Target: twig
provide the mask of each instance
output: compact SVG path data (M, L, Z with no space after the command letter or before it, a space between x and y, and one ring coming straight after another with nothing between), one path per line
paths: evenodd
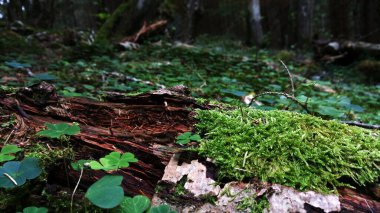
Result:
M312 113L308 110L307 105L301 102L292 95L290 95L284 92L263 92L253 97L248 106L251 106L256 99L261 96L266 95L282 95L289 99L290 99L299 105L309 114Z
M4 143L4 145L8 143L6 142L8 142L10 138L13 134L15 130L16 129L13 129L6 139Z
M364 199L364 200L367 205L367 206L369 209L371 213L375 213L372 211L372 209L368 203L366 199Z
M349 125L356 126L368 129L380 129L380 125L375 125L363 123L355 121L340 121L343 123Z
M248 151L246 151L244 156L243 163L243 167L245 167L246 162L248 155Z
M293 79L291 74L288 68L285 63L281 60L279 60L285 68L289 76L290 82L291 82L292 92L293 97L295 93L295 89Z

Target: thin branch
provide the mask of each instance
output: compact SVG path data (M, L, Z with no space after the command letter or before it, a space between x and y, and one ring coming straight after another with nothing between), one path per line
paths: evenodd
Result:
M355 121L340 121L343 123L349 125L356 126L368 129L380 129L380 125L375 125L363 123Z
M256 99L261 96L266 95L282 95L289 99L290 99L299 105L309 114L311 114L311 113L308 109L306 104L301 102L292 95L288 94L284 92L263 92L253 97L248 105L249 106L251 106Z
M290 82L291 82L292 92L293 97L295 93L295 89L293 79L291 74L288 68L285 63L281 60L279 60L285 68L289 76Z

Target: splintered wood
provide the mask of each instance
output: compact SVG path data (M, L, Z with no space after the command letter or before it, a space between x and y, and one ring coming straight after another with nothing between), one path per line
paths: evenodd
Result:
M181 148L175 144L175 139L178 134L192 130L193 122L191 108L203 108L195 103L194 99L185 96L186 88L173 91L163 89L154 93L148 93L131 97L126 97L120 94L111 93L107 98L107 102L99 102L83 98L68 98L58 97L52 85L43 82L28 88L24 88L14 95L10 95L0 98L0 107L10 113L15 115L17 123L11 132L0 132L2 138L9 136L8 143L25 146L40 142L40 138L35 137L34 133L43 129L45 123L78 122L82 132L70 138L70 142L75 152L75 160L84 159L98 159L112 151L133 153L139 161L131 164L129 168L111 173L124 175L123 185L127 194L142 194L152 197L157 182L162 177L164 169L173 154ZM87 175L84 176L82 183L86 186L105 174L105 172L86 171ZM79 176L78 172L71 169L69 175L73 184ZM58 181L66 182L63 174L48 178Z

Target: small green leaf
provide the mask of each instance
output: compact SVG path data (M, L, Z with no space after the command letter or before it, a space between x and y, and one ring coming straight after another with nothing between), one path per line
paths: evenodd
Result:
M178 213L175 211L170 209L170 206L169 206L165 204L163 205L161 205L156 207L152 207L148 212L149 213Z
M190 132L186 132L177 137L177 142L175 143L182 145L189 143L191 141L197 141L197 142L201 140L201 137L197 134L192 135L192 133Z
M33 179L40 175L42 171L38 164L38 159L36 158L25 158L24 160L20 161L11 161L7 162L1 167L0 168L0 187L7 188L14 188L12 187L23 185L26 181L28 179Z
M138 195L131 198L129 197L125 197L123 201L120 205L120 209L122 213L142 213L144 212L150 207L151 203L149 199L146 196Z
M191 135L191 132L186 132L177 137L178 140L184 139L188 139Z
M190 141L191 140L187 138L187 139L176 140L178 141L175 143L183 145L189 143Z
M20 151L22 151L22 149L17 147L16 145L7 145L3 147L0 154L12 154L16 153Z
M12 160L16 157L11 154L14 154L22 150L23 149L19 148L15 145L7 145L3 147L0 153L0 162L3 162Z
M102 178L90 186L85 195L85 197L89 199L93 204L101 208L108 209L113 208L120 204L122 201L124 197L124 192L122 186L121 188L121 184L123 177L121 176L113 176L107 175Z
M84 164L89 163L92 161L90 160L79 160L76 162L72 162L71 165L72 168L77 171L82 170L80 169L85 168Z
M77 123L73 123L73 125L70 125L66 123L61 123L55 124L45 123L45 126L49 129L41 131L36 134L39 136L44 136L52 138L58 138L62 136L63 135L75 135L79 133L80 132L80 128L78 124Z
M201 140L201 139L200 135L196 134L194 136L193 134L190 138L191 141L197 141L197 142Z
M104 168L105 167L98 162L96 161L91 161L90 164L91 169L96 170L100 170Z
M320 106L318 110L316 111L322 115L330 116L336 118L338 118L344 115L344 111L340 110L337 109L337 108L329 106Z
M37 177L41 174L42 171L40 167L39 166L39 161L37 158L29 157L28 158L24 158L21 162L19 170L20 170L19 173L21 175L27 179L33 179Z
M101 169L107 171L112 170L116 170L120 168L125 168L129 166L129 163L138 161L133 154L128 152L121 155L121 153L116 152L112 152L103 158L99 158L99 162L95 161L91 161L90 163L91 169L95 170L99 170Z
M40 207L30 206L32 207L27 207L23 209L23 213L47 213L48 211L48 209L44 207Z

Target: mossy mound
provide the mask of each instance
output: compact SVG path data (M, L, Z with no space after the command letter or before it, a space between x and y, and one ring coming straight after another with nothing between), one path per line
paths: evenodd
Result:
M199 121L197 125L198 130L205 134L198 151L202 155L212 158L220 168L219 177L236 179L241 180L245 178L257 177L261 180L286 185L302 190L312 190L320 192L333 192L337 187L350 184L341 182L340 180L350 178L357 184L362 185L374 181L380 174L380 139L379 132L369 131L363 129L342 124L336 121L327 121L313 116L285 111L265 111L249 109L238 109L229 111L211 110L198 110L196 117Z

